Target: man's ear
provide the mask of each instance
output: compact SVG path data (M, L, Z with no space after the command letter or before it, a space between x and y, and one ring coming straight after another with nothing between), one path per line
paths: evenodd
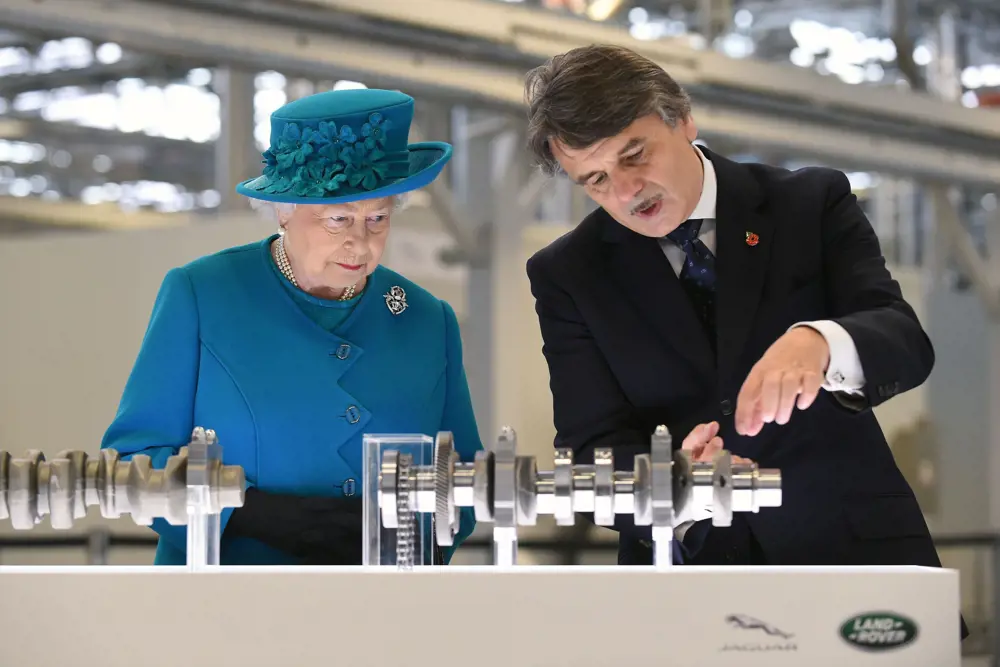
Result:
M681 121L683 125L682 129L683 129L685 136L689 142L694 142L698 136L698 130L692 115L690 114Z

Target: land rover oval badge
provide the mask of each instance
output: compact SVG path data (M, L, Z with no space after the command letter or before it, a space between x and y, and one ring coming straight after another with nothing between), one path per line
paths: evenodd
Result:
M848 643L860 649L871 651L882 651L901 647L913 642L918 634L918 628L915 622L904 616L890 612L867 612L848 619L840 626L841 637Z

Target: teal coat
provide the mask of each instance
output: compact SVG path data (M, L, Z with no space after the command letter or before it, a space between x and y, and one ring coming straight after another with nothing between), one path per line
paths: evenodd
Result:
M395 272L379 266L354 304L337 313L322 306L346 304L317 300L292 287L276 269L269 250L272 238L205 257L168 272L157 296L149 325L114 419L101 444L125 455L149 454L156 469L188 442L195 425L216 430L225 463L243 466L248 483L266 491L308 495L340 496L362 493L362 436L366 433L409 433L433 436L440 431L452 431L461 460L471 461L481 446L462 360L462 343L453 308ZM225 537L225 527L232 510L225 510L222 515L222 564L294 564L296 559L252 539ZM185 564L186 529L157 518L152 527L159 534L156 564ZM407 307L397 315L389 310L386 295L395 287L403 288ZM473 513L464 510L458 544L473 530ZM334 314L325 321L318 310Z

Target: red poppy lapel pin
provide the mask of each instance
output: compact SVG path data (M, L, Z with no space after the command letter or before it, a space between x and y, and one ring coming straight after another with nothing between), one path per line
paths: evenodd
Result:
M755 233L748 231L746 233L746 244L751 247L757 246L759 242L759 236Z

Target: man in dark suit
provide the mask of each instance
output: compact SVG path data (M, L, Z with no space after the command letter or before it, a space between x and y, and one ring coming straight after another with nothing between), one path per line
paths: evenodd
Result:
M601 206L569 233L534 255L526 264L543 338L554 404L557 447L572 447L578 460L591 459L594 447L613 446L616 460L630 464L635 453L647 451L655 426L665 423L677 442L703 456L720 447L782 472L783 505L734 516L731 528L712 528L708 519L676 529L686 564L903 564L941 566L916 499L896 464L871 408L926 381L935 360L931 343L886 267L878 242L843 173L822 167L791 171L761 164L738 164L692 143L698 134L687 94L658 65L627 49L594 45L558 56L528 75L529 146L546 171L564 171ZM650 563L650 530L623 519L617 523L621 564Z

